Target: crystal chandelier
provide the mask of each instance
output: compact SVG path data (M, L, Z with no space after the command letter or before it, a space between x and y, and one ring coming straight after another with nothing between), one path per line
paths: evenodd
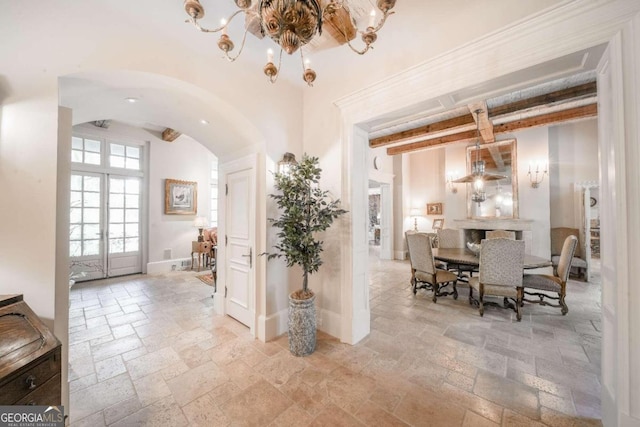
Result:
M269 50L264 72L272 83L276 82L281 64L283 51L291 55L314 39L322 34L323 25L329 24L333 26L353 51L359 54L366 53L377 38L377 33L383 26L388 16L394 13L390 11L395 5L396 0L377 0L377 8L383 13L376 26L376 12L372 9L367 28L363 31L357 30L352 18L347 26L337 15L342 11L349 12L347 0L234 0L239 9L227 19L222 21L220 27L212 29L203 28L198 21L204 17L205 11L199 0L184 0L184 6L189 18L186 22L191 22L200 32L220 32L218 47L222 50L229 61L235 61L241 54L249 31L259 32L261 36L267 35L281 47L277 68L273 61L273 51ZM233 18L242 13L245 14L245 31L238 54L231 55L235 45L227 33L228 26ZM317 76L300 49L303 70L303 79L310 87ZM350 43L358 31L360 34L365 46L360 50Z
M479 205L486 200L485 182L505 179L508 177L501 175L497 175L485 173L485 161L481 160L480 151L480 141L479 118L476 119L477 125L477 134L475 148L475 159L472 163L471 174L465 176L451 182L458 183L473 183L473 191L471 195L471 200ZM483 112L482 110L475 110L476 117L479 117L479 114Z

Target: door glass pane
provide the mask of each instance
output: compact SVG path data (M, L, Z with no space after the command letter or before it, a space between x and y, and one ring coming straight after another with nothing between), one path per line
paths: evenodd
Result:
M137 209L126 209L125 217L125 221L128 223L135 223L139 222L139 210Z
M128 179L126 183L126 193L129 194L139 194L139 179Z
M99 240L84 240L83 243L83 256L92 256L99 255Z
M127 238L129 239L125 239L125 251L128 252L133 252L138 251L139 247L138 238Z
M124 209L117 209L111 208L109 211L109 220L110 224L116 223L120 223L124 222Z
M71 190L76 191L81 191L82 189L82 176L80 175L72 175L71 178Z
M100 177L89 176L85 176L84 179L84 191L99 192L100 192Z
M126 195L125 198L126 207L131 208L139 208L139 196L137 195Z
M110 193L124 193L124 181L123 179L119 179L111 178L110 181Z
M109 229L109 237L112 238L120 238L124 237L124 224L110 224Z
M139 226L138 223L132 223L130 224L126 224L125 229L125 236L128 237L138 237L139 230Z
M87 207L100 207L100 194L98 193L92 193L88 192L84 194L84 206Z
M124 244L123 239L110 239L109 243L109 252L112 253L122 253L124 250Z
M115 208L120 208L124 207L124 195L122 194L117 194L111 193L109 199L109 206Z
M89 224L83 226L83 235L84 239L94 239L99 238L100 234L100 228L99 224Z
M72 257L76 257L81 256L81 242L79 241L70 241L70 254L68 254Z
M82 138L74 137L72 137L72 149L77 150L83 150L83 142Z
M78 191L71 191L70 200L70 206L75 207L80 207L82 204L82 192Z
M83 222L86 223L96 223L96 224L100 222L100 209L94 208L85 208L83 212Z
M79 240L82 238L81 227L80 225L76 224L71 224L70 229L70 234L69 236L70 240Z
M70 211L70 223L73 224L77 224L82 222L82 209L80 208L71 208Z

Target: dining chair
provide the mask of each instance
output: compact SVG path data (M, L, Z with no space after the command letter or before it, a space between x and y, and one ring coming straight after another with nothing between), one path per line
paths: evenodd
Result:
M524 295L538 296L538 300L522 299L527 302L556 307L560 307L562 315L568 314L568 307L565 302L566 292L566 285L577 245L578 241L577 237L573 235L569 235L565 239L559 259L557 269L555 269L553 275L531 274L525 274L523 278ZM551 304L544 299L547 298L558 301L558 305ZM551 296L544 292L553 292L558 294L558 297ZM527 292L527 289L535 289L543 292Z
M514 240L515 240L516 236L514 231L500 230L490 230L486 232L486 237L487 239L500 238L508 238Z
M436 268L432 250L432 239L425 233L405 233L408 248L412 274L411 281L414 296L419 288L423 288L429 290L433 290L433 303L437 302L437 297L449 295L453 295L456 300L458 296L456 285L457 279L456 275L448 271ZM452 284L452 292L441 290L450 284Z
M580 276L586 281L588 280L588 264L582 252L581 247L582 247L579 236L579 230L575 228L565 227L557 227L551 229L550 235L551 243L551 260L555 271L558 267L562 249L566 238L571 235L575 236L577 240L577 246L572 258L571 267L577 269Z
M446 249L459 248L466 248L466 246L464 230L460 229L442 229L437 231L438 241L438 247ZM461 264L446 263L448 264L441 266L450 271L455 271L458 275L459 280L463 281L467 281L467 275L464 275L465 271L470 278L474 272L478 272L476 268L467 265Z
M523 289L522 285L525 248L525 242L521 240L513 240L505 238L483 239L481 245L479 264L479 276L470 278L469 303L478 305L480 316L484 316L484 304L496 305L500 304L485 301L485 296L494 296L503 297L503 307L515 309L517 321L521 321L521 308L523 296ZM479 295L477 301L472 294L475 289ZM515 305L510 303L509 299L513 300Z

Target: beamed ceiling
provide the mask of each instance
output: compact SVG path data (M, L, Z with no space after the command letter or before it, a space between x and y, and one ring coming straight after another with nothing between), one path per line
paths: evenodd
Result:
M519 74L508 75L476 87L467 88L423 102L422 112L415 108L408 112L398 112L368 123L369 131L369 147L374 148L385 147L388 155L394 155L442 147L452 144L475 142L479 131L481 144L493 142L520 130L536 127L589 119L597 116L597 88L595 67L603 53L603 47L600 46L553 60L537 69L522 70Z

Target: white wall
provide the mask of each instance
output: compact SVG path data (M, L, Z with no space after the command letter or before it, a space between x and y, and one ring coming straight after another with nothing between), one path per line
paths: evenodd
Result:
M579 228L581 224L576 223L578 217L576 212L574 190L575 182L594 181L599 181L598 154L598 141L597 120L593 119L574 123L549 127L549 176L551 183L551 227L566 227Z

